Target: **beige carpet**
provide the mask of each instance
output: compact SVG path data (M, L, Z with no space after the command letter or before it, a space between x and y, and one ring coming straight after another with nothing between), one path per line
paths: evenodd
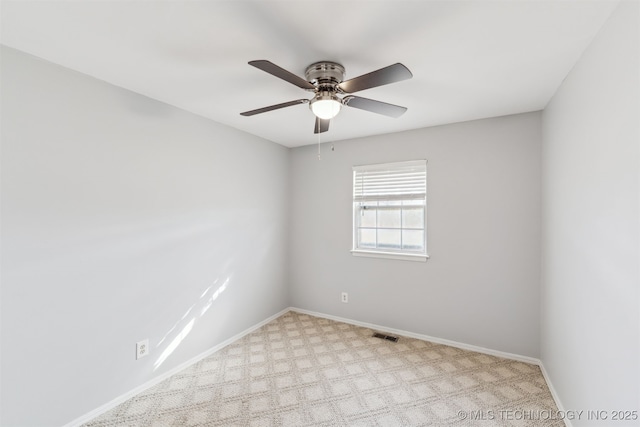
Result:
M373 330L293 312L289 312L241 339L93 420L84 426L338 426L564 426L563 422L554 418L557 409L538 366L400 336L398 343L371 337Z

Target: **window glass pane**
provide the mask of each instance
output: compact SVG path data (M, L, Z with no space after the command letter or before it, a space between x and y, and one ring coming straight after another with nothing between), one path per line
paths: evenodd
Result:
M393 207L389 207L385 208L381 207L378 211L378 219L377 226L381 228L401 228L401 208L398 206L397 208ZM382 207L382 202L380 204Z
M424 209L421 207L408 207L403 207L402 214L402 222L403 228L409 228L424 229Z
M402 249L408 250L423 251L424 249L424 231L420 230L402 230Z
M376 225L376 204L367 203L366 205L360 207L358 214L359 216L358 220L361 227L370 227L374 228Z
M358 229L358 248L376 248L376 229Z
M421 160L403 162L357 166L353 166L353 197L354 255L360 249L364 252L388 252L396 254L426 255L426 161Z
M401 249L401 230L378 229L378 248L391 249Z

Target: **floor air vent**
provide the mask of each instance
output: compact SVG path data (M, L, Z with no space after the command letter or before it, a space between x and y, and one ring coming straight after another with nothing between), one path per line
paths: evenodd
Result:
M393 342L397 342L399 337L393 336L375 332L372 336L373 337L388 340Z

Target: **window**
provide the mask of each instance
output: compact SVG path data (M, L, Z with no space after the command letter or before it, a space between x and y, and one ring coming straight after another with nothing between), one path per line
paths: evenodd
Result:
M426 248L426 160L361 166L353 167L353 255L366 256L424 261L428 258Z

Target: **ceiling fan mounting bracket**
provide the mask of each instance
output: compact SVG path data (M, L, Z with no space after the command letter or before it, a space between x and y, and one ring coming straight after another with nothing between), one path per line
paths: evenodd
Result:
M345 68L340 64L328 61L315 62L306 68L305 74L306 80L319 88L325 89L332 88L335 92L335 86L342 82L344 80L345 72Z

